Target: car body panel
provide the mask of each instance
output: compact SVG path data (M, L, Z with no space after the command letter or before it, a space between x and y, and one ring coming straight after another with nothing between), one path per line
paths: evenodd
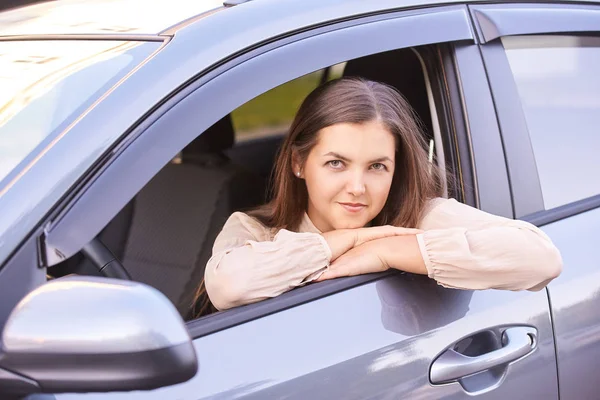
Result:
M0 308L0 331L1 333L9 315L17 304L26 294L47 281L46 269L38 268L37 244L36 240L30 240L20 247L11 261L7 266L0 271L0 291L1 295Z
M553 312L553 319L556 338L557 356L561 398L593 399L597 398L600 386L597 382L597 372L600 367L600 316L597 309L600 302L600 263L596 252L600 235L600 209L597 208L547 225L543 228L560 250L564 261L564 272L548 286L548 290Z
M552 330L546 292L466 291L443 288L427 278L403 274L396 275L305 304L194 340L200 366L196 376L188 382L149 392L96 394L55 394L57 400L84 399L154 399L175 398L185 400L246 398L328 399L461 398L469 396L458 382L431 386L428 375L430 362L443 350L478 330L500 326L525 325L538 327L538 349L508 367L506 375L495 390L484 390L476 397L483 399L504 399L517 392L524 398L558 399Z

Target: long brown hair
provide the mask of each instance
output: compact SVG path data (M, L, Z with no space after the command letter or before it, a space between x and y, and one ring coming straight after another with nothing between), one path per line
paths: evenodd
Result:
M396 89L385 84L356 77L350 77L330 81L320 86L310 93L303 102L278 153L271 182L272 201L248 213L268 227L296 231L308 206L308 194L304 180L296 178L293 169L294 161L304 164L311 150L317 143L320 129L340 123L364 123L378 120L394 135L396 148L394 173L388 198L382 210L372 222L372 226L391 225L414 228L418 225L428 200L440 196L443 190L440 170L429 163L425 137L420 121L407 101ZM200 315L211 308L202 282L196 295L195 304L200 305ZM203 296L203 302L197 302Z

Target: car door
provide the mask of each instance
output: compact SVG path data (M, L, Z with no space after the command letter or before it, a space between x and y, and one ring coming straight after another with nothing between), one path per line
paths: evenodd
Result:
M483 41L482 50L489 74L505 145L517 217L527 219L541 227L549 235L560 250L564 260L564 273L548 286L555 335L561 398L597 399L600 386L596 380L596 372L600 366L600 336L600 317L596 309L600 303L599 262L595 253L600 233L600 184L598 179L600 140L597 127L600 122L600 30L600 5L513 5L479 6L471 8Z
M196 376L189 382L148 392L93 394L55 394L55 399L86 398L126 399L335 398L477 398L488 399L512 397L558 399L552 324L546 292L464 291L443 288L427 278L392 272L334 280L298 289L274 299L212 315L187 324L201 365ZM164 105L155 119L130 135L106 164L71 201L67 202L43 236L45 259L53 262L51 254L70 257L92 238L174 154L198 134L238 106L264 92L291 79L343 61L393 49L441 43L449 48L442 64L449 68L444 75L433 77L448 95L439 112L451 116L443 139L455 149L460 181L470 176L475 185L462 183L478 207L508 217L513 213L501 139L483 65L465 5L437 8L382 13L330 24L280 38L232 59L199 79ZM254 12L267 12L269 6L256 2ZM177 35L169 46L179 43Z

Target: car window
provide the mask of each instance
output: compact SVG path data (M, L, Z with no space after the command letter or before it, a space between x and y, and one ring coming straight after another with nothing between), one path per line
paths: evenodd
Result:
M144 43L116 41L14 41L0 42L0 126L0 190L3 186L2 180L39 145L44 139L65 128L75 120L79 115L150 54L161 45L157 42Z
M204 274L204 269L212 254L213 245L226 220L233 212L247 210L263 203L278 148L300 104L309 93L322 82L338 78L345 74L369 77L400 88L419 116L429 114L431 105L427 98L428 77L422 73L422 64L412 47L374 54L334 65L296 78L271 89L245 103L211 126L183 149L176 158L167 163L102 230L98 237L120 261L125 269L134 279L150 285L163 292L186 319L193 319L201 309L205 315L213 310L203 308L201 302L191 311L195 292ZM49 274L52 278L71 273L98 275L98 265L82 259L86 251L50 267ZM391 66L385 71L394 71L397 65L412 65L411 72L398 76L394 73L375 75L386 62ZM434 142L432 129L423 132L428 143ZM435 148L442 149L444 145L440 141ZM238 143L234 143L233 136L238 135ZM277 113L286 115L276 120ZM433 148L429 154L433 162ZM230 114L233 121L229 123Z
M537 166L545 208L549 209L600 194L600 180L596 177L600 167L598 152L600 148L600 137L598 130L600 121L600 38L556 36L539 36L535 37L506 37L502 39L523 107Z
M346 62L308 74L281 85L255 98L233 111L231 115L237 142L270 136L284 135L290 126L294 117L304 98L324 80L329 80L341 77Z

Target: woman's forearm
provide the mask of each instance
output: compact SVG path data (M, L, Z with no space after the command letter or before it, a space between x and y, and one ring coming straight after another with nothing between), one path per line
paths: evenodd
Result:
M434 236L421 235L420 240L414 235L378 239L376 250L378 255L388 267L411 273L428 275L443 286L471 290L486 289L539 290L560 273L561 263L560 256L549 243L536 236L533 231L505 227L467 233L458 229L453 229L436 231Z
M296 233L281 229L273 241L250 241L246 244L232 249L224 250L213 255L207 264L205 275L205 283L207 292L212 303L217 309L222 310L256 302L279 295L307 282L309 277L325 269L329 264L331 255L328 247L321 235L310 233Z
M472 230L461 228L430 230L418 236L420 246L429 276L444 286L469 290L488 289L519 290L538 290L559 274L562 267L562 260L558 251L547 237L539 229L521 221L514 221L507 225L492 226L484 229Z
M406 235L387 238L378 239L379 255L387 265L389 267L411 273L420 274L427 274L427 270L421 252L416 235Z
M496 216L458 202L453 199L436 199L431 208L424 216L418 227L425 232L416 236L429 277L446 287L472 290L487 289L518 290L540 290L550 281L559 275L562 269L562 259L557 248L543 231L527 222Z

